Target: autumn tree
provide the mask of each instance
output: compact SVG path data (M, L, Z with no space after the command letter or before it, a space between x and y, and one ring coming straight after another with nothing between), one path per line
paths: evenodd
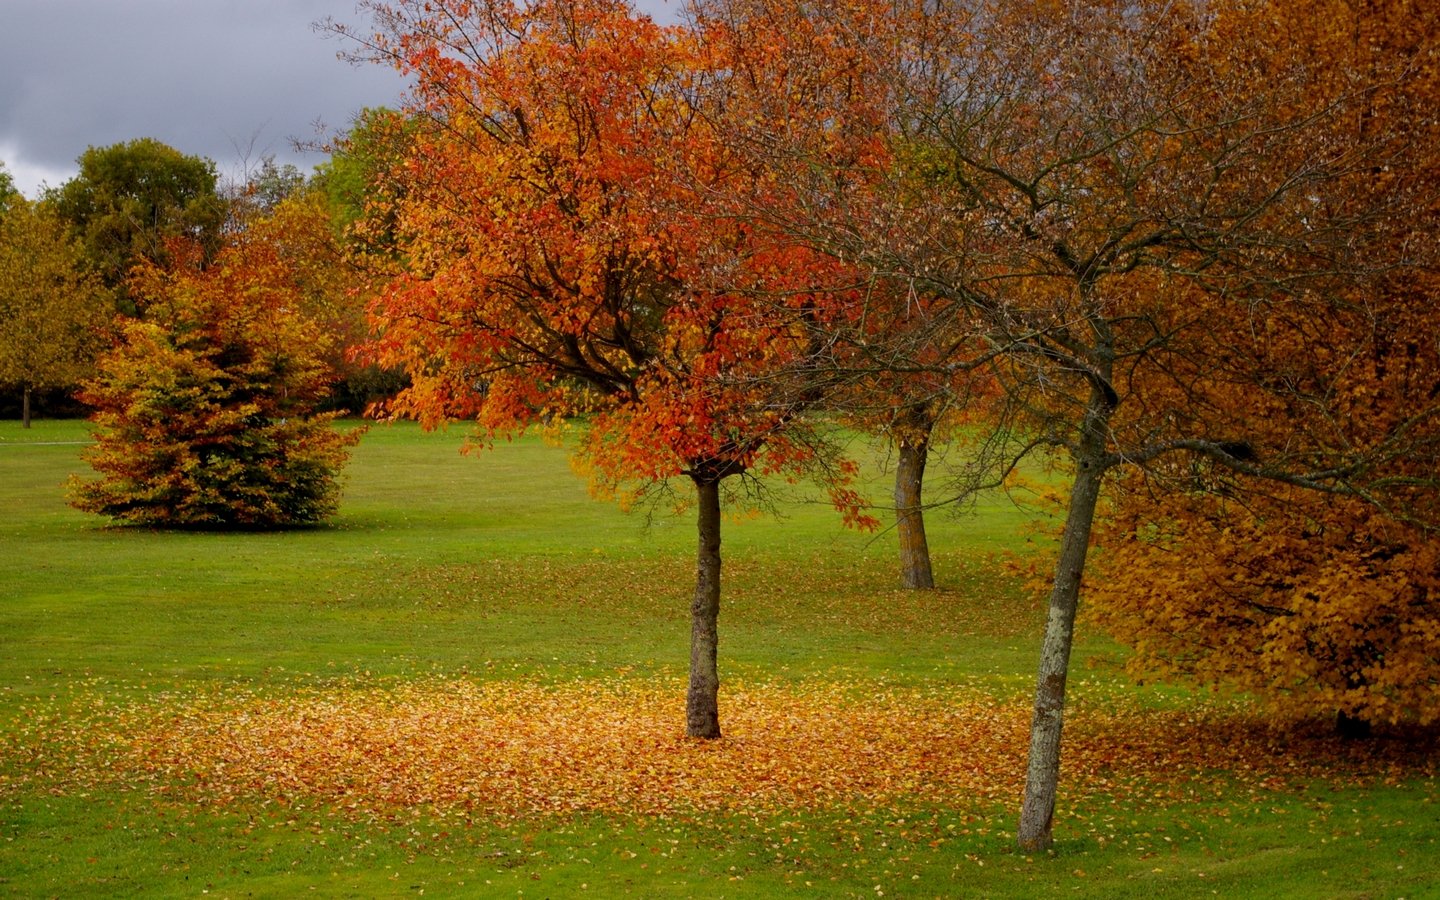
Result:
M86 268L79 245L70 238L65 224L46 204L32 204L16 194L0 216L0 382L21 391L23 426L30 428L32 393L49 389L73 388L90 373L95 358L105 344L110 304L109 294Z
M745 176L729 164L724 141L694 113L694 74L701 49L679 31L662 29L616 0L544 0L532 4L417 2L368 5L377 27L373 37L343 30L416 80L414 103L405 118L415 129L392 188L370 212L394 222L404 270L374 306L380 360L405 366L412 384L388 409L433 424L451 417L475 419L487 439L582 409L591 413L577 453L599 488L629 496L683 477L693 484L698 526L697 579L691 606L691 656L685 727L692 737L719 737L717 646L720 599L720 516L724 487L753 475L814 472L831 485L836 502L854 512L855 499L846 486L850 473L803 414L812 398L803 375L817 350L805 325L826 315L822 295L794 291L783 306L752 302L759 284L809 283L800 273L828 263L798 247L751 247L744 229L704 214L706 187ZM727 292L710 289L717 268L729 272Z
M403 181L389 177L408 155L412 138L418 131L421 120L396 110L380 107L366 109L357 114L349 129L329 146L330 158L318 167L311 186L325 193L335 214L336 224L350 242L357 244L371 263L385 262L395 248L394 221L379 215L377 211L395 209L399 199L393 192L404 190Z
M370 337L365 308L378 275L365 264L366 254L350 244L343 221L347 212L337 207L322 183L287 184L280 191L263 168L259 173L262 180L253 190L247 188L232 207L248 211L232 216L232 227L253 230L279 254L291 271L300 304L297 310L327 337L320 357L334 378L325 406L361 414L370 401L392 395L400 386L396 373L383 371L360 357L359 349Z
M211 263L202 265L203 249L175 242L167 250L168 268L150 264L137 271L129 288L143 315L124 324L118 346L100 360L99 374L87 384L81 397L95 408L96 442L83 456L100 475L98 480L71 479L71 501L76 507L128 523L172 527L279 527L319 522L335 511L339 493L338 474L357 435L345 435L332 427L331 416L314 414L332 379L322 360L328 335L305 313L305 280L299 261L286 253L286 242L259 225L233 237Z
M870 268L876 279L937 300L974 337L936 371L985 371L1002 396L992 410L993 462L968 474L972 484L992 483L1030 450L1049 451L1071 477L1041 654L1019 844L1033 851L1051 843L1070 652L1097 504L1114 474L1181 455L1241 476L1416 506L1418 486L1394 479L1420 432L1434 425L1434 398L1399 419L1376 424L1361 443L1334 442L1315 410L1332 411L1336 397L1319 390L1301 392L1263 365L1277 342L1295 351L1306 335L1351 308L1383 272L1414 271L1418 261L1394 253L1387 232L1415 198L1401 181L1360 197L1355 178L1379 168L1405 169L1409 140L1383 128L1360 134L1366 91L1256 43L1266 11L1243 4L1014 3L992 8L835 2L793 12L759 0L704 4L705 17L738 35L773 32L743 27L761 17L828 29L810 52L849 59L848 71L876 73L868 88L844 78L830 113L806 116L826 126L848 121L860 95L887 144L860 178L849 159L820 143L773 128L741 142L755 163L797 173L789 202L751 210L755 218L818 251ZM777 64L737 39L736 81L770 105L787 103L797 45ZM863 360L878 360L875 331L840 316L825 324ZM901 368L926 366L903 330L882 351ZM1394 84L1401 71L1365 72L1366 87Z
M0 214L5 213L9 208L21 195L15 185L12 177L4 165L3 161L0 161Z
M1389 490L1382 504L1238 482L1224 473L1172 462L1122 486L1103 525L1105 575L1092 594L1097 621L1136 649L1128 664L1138 674L1240 686L1288 713L1332 712L1341 731L1357 737L1377 724L1440 719L1436 674L1440 658L1436 555L1440 547L1427 516L1414 514L1436 477L1436 436L1416 414L1433 409L1440 394L1440 348L1431 337L1440 323L1434 302L1440 287L1434 267L1397 266L1376 278L1326 321L1268 332L1262 343L1239 339L1234 351L1284 385L1285 414L1256 424L1256 431L1304 416L1332 446L1365 447L1379 435L1404 434L1406 452L1389 466ZM1403 1L1359 5L1325 2L1279 5L1267 11L1285 44L1270 50L1325 62L1321 72L1338 83L1366 75L1350 132L1363 139L1389 133L1404 152L1356 171L1349 185L1353 203L1373 202L1376 195L1407 191L1413 200L1387 227L1376 258L1433 260L1440 205L1433 188L1440 173L1434 123L1427 114L1440 94L1440 67L1433 52L1440 35L1440 11ZM1418 492L1398 504L1393 493Z
M927 589L935 587L933 569L924 520L923 485L936 423L940 414L929 402L917 401L899 407L885 429L896 451L894 501L902 583L908 588Z
M1162 503L1127 501L1103 523L1102 574L1089 595L1095 620L1135 650L1125 664L1139 676L1239 688L1253 693L1282 713L1305 715L1330 710L1342 734L1353 737L1368 734L1373 724L1413 722L1428 725L1440 719L1436 672L1440 658L1440 540L1354 499L1338 500L1292 489L1263 494L1251 490L1242 502L1212 493L1167 494Z
M117 292L123 310L128 303L126 285L132 266L147 263L166 265L172 238L183 237L210 255L218 248L227 209L217 189L217 173L211 160L185 154L155 139L144 138L105 147L90 147L78 158L79 173L53 193L55 207L81 241L88 259L106 286Z

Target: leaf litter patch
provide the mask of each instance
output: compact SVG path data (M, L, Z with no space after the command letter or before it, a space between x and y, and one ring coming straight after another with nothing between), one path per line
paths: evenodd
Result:
M498 820L584 813L654 816L708 812L772 815L789 811L926 807L978 809L1013 803L1022 789L1031 710L1022 700L999 700L975 688L949 686L899 688L878 682L731 683L722 690L723 739L703 742L683 736L683 683L657 678L589 680L560 683L427 679L378 688L357 683L269 695L233 688L116 703L97 693L21 713L0 745L0 795L30 788L71 793L101 787L144 790L199 803L312 799L363 815L388 815L398 808L448 810ZM1241 704L1216 701L1181 709L1149 710L1124 698L1074 706L1067 717L1062 791L1071 805L1104 798L1139 805L1227 801L1319 780L1358 783L1435 775L1434 744L1353 744L1263 718Z

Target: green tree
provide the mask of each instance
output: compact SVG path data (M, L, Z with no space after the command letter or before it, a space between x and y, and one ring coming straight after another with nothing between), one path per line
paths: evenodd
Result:
M5 213L20 195L9 172L5 168L4 163L0 161L0 214Z
M53 193L56 208L82 242L86 255L107 286L116 289L122 310L135 312L125 285L132 267L143 262L166 264L170 239L184 236L209 255L218 250L228 207L217 191L216 168L211 160L184 154L156 140L143 138L102 148L90 147L79 158L80 174Z
M110 297L97 278L86 270L81 249L68 235L65 224L44 204L32 204L12 193L8 208L0 212L0 383L22 391L22 422L30 428L32 392L73 386L89 373L102 344Z
M348 243L370 259L371 264L381 264L395 253L397 241L395 216L386 213L400 202L404 190L403 181L394 174L403 163L420 128L420 122L413 116L385 108L369 108L357 115L349 131L334 144L329 161L318 166L311 185L322 191L330 202L338 229L344 232Z
M75 507L136 524L209 527L276 527L317 522L333 512L338 502L338 473L355 438L332 429L331 416L315 414L316 405L325 397L331 377L322 359L327 343L326 332L304 313L304 278L279 243L261 229L238 233L210 264L201 267L201 249L177 241L170 251L176 258L168 270L151 264L137 271L131 291L146 308L146 318L127 322L119 346L100 361L100 372L81 396L96 408L97 442L85 456L102 477L95 481L72 480L71 501Z

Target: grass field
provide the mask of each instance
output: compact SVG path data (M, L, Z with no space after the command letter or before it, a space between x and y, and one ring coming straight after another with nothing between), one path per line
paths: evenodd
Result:
M1440 897L1440 818L1432 748L1412 743L1341 745L1306 725L1275 727L1240 701L1130 685L1115 672L1119 651L1101 635L1080 635L1055 852L1027 857L1010 849L1042 608L1018 589L993 555L1024 546L1025 513L996 498L970 518L931 517L939 591L896 590L893 536L846 533L823 505L793 496L780 516L727 521L721 641L723 740L705 745L681 737L694 531L688 516L626 514L589 498L560 449L531 438L462 458L460 431L427 435L410 426L372 427L356 450L340 515L327 527L273 534L169 532L111 528L64 505L62 482L80 463L83 422L0 423L0 862L0 896L707 896L1181 896Z

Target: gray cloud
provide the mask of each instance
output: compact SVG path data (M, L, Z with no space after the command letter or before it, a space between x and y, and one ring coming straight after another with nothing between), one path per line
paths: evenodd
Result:
M141 137L157 138L183 152L212 159L224 175L236 176L246 155L252 164L267 154L307 171L324 157L294 150L292 140L315 141L317 120L333 131L346 129L354 115L366 106L395 105L405 92L399 75L378 65L356 67L335 58L343 43L316 32L310 25L327 17L362 26L366 21L353 0L0 0L0 158L23 191L33 196L43 180L55 187L74 175L76 158L89 146L104 146ZM638 5L660 20L673 20L677 0L642 0Z
M310 24L329 15L341 21L362 22L351 0L0 0L0 158L28 194L42 177L54 186L74 174L76 158L89 146L102 146L141 137L154 137L186 153L212 158L222 172L235 173L247 152L252 163L266 153L307 170L322 157L294 150L291 139L314 140L318 120L333 130L346 128L354 114L366 106L395 105L405 88L398 75L379 66L354 67L335 58L342 45L315 32Z

